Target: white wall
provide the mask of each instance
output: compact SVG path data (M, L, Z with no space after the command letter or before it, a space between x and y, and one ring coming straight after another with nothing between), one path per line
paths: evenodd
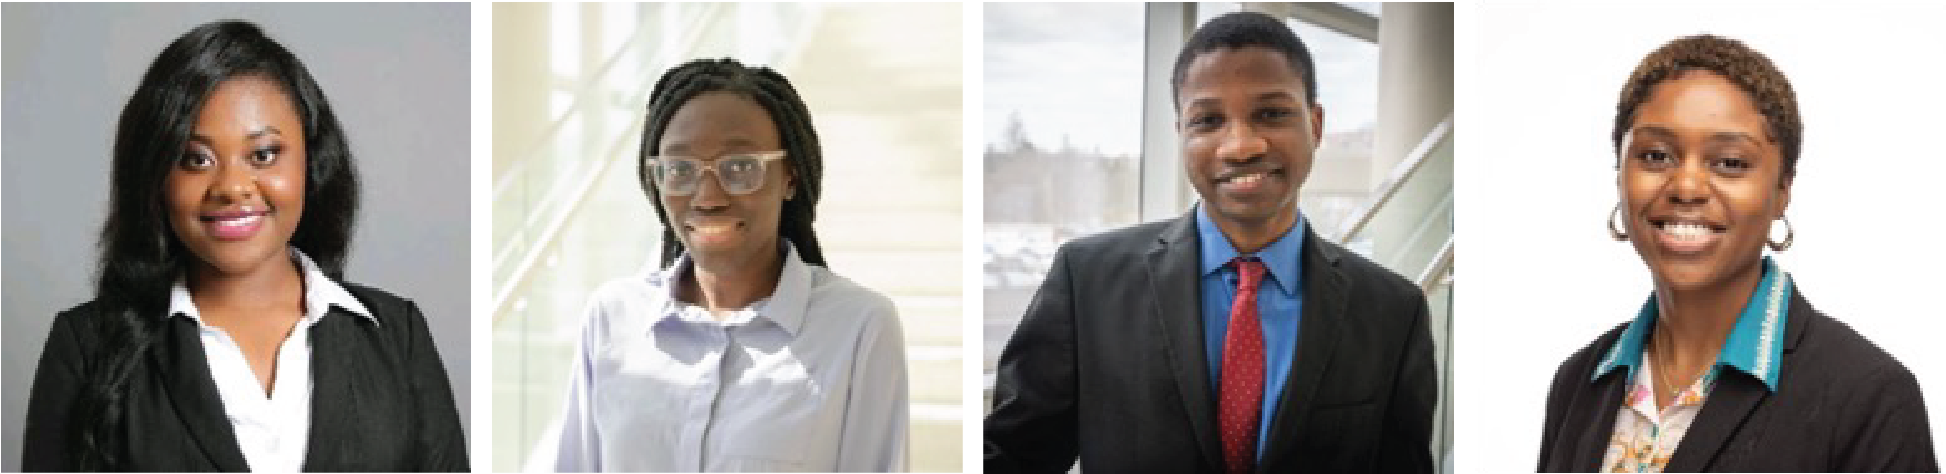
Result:
M1946 7L1842 7L1825 2L1819 6L1539 6L1483 5L1461 9L1459 121L1473 124L1458 153L1458 236L1466 250L1465 289L1456 293L1457 445L1460 472L1521 472L1535 467L1546 393L1557 364L1607 330L1632 318L1651 290L1649 273L1628 244L1610 240L1602 223L1617 199L1609 132L1621 85L1641 57L1675 37L1706 32L1738 39L1769 56L1790 79L1799 97L1805 137L1789 215L1797 230L1795 247L1777 257L1815 307L1855 328L1912 369L1931 398L1931 426L1941 427L1946 375L1939 338L1946 326L1934 296L1941 291L1939 242L1938 181L1946 167L1933 143L1946 102L1938 51L1946 42Z

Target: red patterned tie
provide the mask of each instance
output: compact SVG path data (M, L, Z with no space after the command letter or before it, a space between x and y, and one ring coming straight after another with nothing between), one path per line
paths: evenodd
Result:
M1265 369L1264 341L1257 309L1256 298L1265 268L1260 261L1239 259L1232 262L1237 268L1240 278L1232 309L1222 357L1219 424L1227 472L1232 474L1247 473L1254 469Z

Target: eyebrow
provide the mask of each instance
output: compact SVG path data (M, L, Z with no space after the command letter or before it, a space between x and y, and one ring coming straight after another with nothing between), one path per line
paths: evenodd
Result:
M1275 90L1258 94L1252 99L1257 103L1269 102L1282 100L1293 101L1298 101L1297 96L1282 90ZM1214 105L1220 103L1220 99L1212 97L1205 97L1191 100L1184 108L1190 108L1205 105Z
M1763 141L1748 133L1738 132L1722 131L1718 132L1710 132L1705 141L1720 143L1747 142L1754 145L1761 145ZM1650 135L1665 139L1674 139L1677 135L1672 129L1657 125L1643 125L1635 128L1630 132L1639 135Z
M724 148L747 148L757 146L756 140L745 137L731 137L723 141ZM678 155L690 151L690 143L675 143L662 147L660 154L673 155Z
M269 135L274 135L281 136L283 132L274 126L265 126L257 130L246 133L245 138L252 140ZM192 142L208 143L213 141L210 137L200 134L192 134L191 139Z

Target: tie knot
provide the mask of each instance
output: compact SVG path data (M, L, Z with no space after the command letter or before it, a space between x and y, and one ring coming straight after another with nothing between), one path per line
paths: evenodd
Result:
M1260 284L1266 269L1263 262L1253 257L1239 257L1231 262L1237 268L1239 275L1239 289L1255 290Z

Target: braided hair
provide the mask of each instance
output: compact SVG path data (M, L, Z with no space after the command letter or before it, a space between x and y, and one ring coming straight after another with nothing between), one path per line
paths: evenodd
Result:
M307 207L289 243L311 257L328 277L340 279L351 239L357 199L357 181L346 137L315 79L291 52L248 21L225 20L202 24L170 42L149 67L119 116L112 152L110 210L101 230L94 304L104 317L93 322L104 339L103 352L85 362L89 379L76 404L80 471L127 470L120 441L129 379L162 332L167 319L155 315L167 312L170 288L197 259L172 231L162 199L167 175L186 148L205 100L225 80L257 76L278 85L290 98L302 124L306 159L304 199Z
M787 79L771 68L746 66L731 58L690 61L665 72L652 88L638 161L639 180L664 227L660 263L663 268L671 265L685 250L661 202L648 162L673 116L689 100L708 92L729 92L749 99L763 107L775 121L790 168L795 179L795 193L783 202L779 227L780 236L791 241L804 263L828 267L814 230L815 207L820 195L822 165L821 150L808 108Z

